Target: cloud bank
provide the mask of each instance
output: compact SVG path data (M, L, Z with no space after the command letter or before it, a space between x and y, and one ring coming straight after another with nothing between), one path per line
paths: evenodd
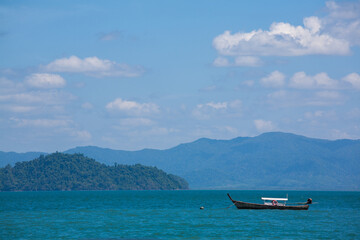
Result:
M320 33L321 23L319 18L316 17L304 18L304 26L294 26L288 23L274 23L271 25L269 30L257 30L247 33L236 33L232 35L230 31L226 31L214 39L213 44L215 48L221 55L236 56L249 56L253 55L262 56L297 56L313 54L338 55L345 55L350 53L350 46L347 40L336 38L326 33Z
M281 88L304 89L313 90L317 89L334 90L350 90L348 89L360 90L360 75L355 72L349 74L338 80L332 78L325 72L321 72L314 75L309 75L303 71L297 72L295 73L287 80L286 76L281 72L276 70L272 72L266 76L260 79L260 83L265 87Z
M232 33L228 30L213 39L213 46L221 57L216 58L212 65L219 67L236 66L260 66L261 62L258 56L293 56L316 55L349 55L351 52L351 46L360 45L360 2L340 3L330 1L326 3L326 10L328 14L324 17L311 16L303 19L303 25L295 25L285 22L275 22L271 24L268 30L259 29L248 32L242 32ZM232 64L225 56L236 58Z

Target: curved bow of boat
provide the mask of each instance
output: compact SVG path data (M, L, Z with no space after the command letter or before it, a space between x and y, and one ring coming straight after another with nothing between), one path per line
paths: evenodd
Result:
M229 193L227 193L228 196L232 202L236 202L236 201L232 199Z

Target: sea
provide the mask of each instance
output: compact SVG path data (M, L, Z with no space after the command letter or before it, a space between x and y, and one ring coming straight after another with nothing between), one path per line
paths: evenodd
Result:
M104 239L112 240L119 239L123 240L136 239L360 239L360 192L308 191L257 191L188 190L178 191L80 191L58 192L0 192L0 239ZM227 196L229 192L233 199L250 202L261 203L261 197L284 197L288 195L289 203L304 202L311 197L314 202L307 211L281 210L237 210Z

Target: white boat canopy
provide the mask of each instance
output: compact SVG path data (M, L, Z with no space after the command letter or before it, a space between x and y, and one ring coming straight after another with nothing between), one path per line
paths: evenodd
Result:
M277 201L288 201L288 198L272 198L262 197L261 199L265 201L267 200L270 201L276 200Z

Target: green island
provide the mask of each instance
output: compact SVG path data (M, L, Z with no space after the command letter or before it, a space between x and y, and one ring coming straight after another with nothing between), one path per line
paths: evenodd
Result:
M42 155L40 157L30 161L17 162L14 167L8 165L0 169L0 191L61 191L84 190L169 190L188 189L188 183L182 178L165 172L154 167L143 166L139 164L131 165L114 164L113 166L107 166L96 161L81 154L66 154L57 152L46 156Z

